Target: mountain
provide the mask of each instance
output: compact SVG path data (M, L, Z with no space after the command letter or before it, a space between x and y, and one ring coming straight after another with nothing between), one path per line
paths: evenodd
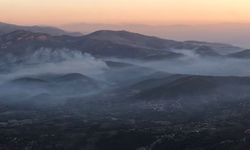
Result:
M150 48L157 49L168 50L171 48L184 48L184 47L189 48L193 48L195 47L191 44L186 44L182 42L177 42L177 41L161 39L156 37L141 35L143 34L134 33L126 31L117 31L105 30L101 30L87 35L88 38L105 41L115 42L116 43L138 47L145 48Z
M249 59L250 57L250 50L248 49L246 50L245 50L238 52L227 55L230 57L237 58Z
M32 52L30 51L35 51L40 48L46 48L57 49L66 48L74 50L78 50L82 52L86 52L96 56L114 57L135 58L145 58L154 56L154 57L158 56L168 58L175 58L182 55L176 53L163 50L159 49L154 49L150 47L145 47L137 46L115 42L96 39L91 38L88 36L75 37L69 36L53 36L48 34L40 33L36 33L25 31L15 31L10 33L0 36L0 53L11 53L15 55L24 55Z
M200 46L193 51L200 56L213 56L211 57L215 56L213 57L221 56L223 56L218 53L220 52L215 51L213 48L213 46Z
M54 79L56 82L65 82L75 80L73 81L77 80L80 80L88 82L92 82L92 79L86 76L79 73L71 73L69 74L63 75L58 77Z
M224 100L230 100L231 98L238 97L238 98L247 96L249 91L250 79L249 77L226 77L206 76L184 75L179 76L173 75L175 76L169 76L162 78L153 80L155 82L140 82L132 87L139 87L137 90L139 91L136 95L136 98L143 100L182 100L189 100L190 104L192 100L207 100L211 101L219 99ZM235 92L229 95L230 91L234 91ZM146 89L140 87L147 87ZM137 89L132 89L135 90ZM139 89L144 89L140 90Z
M192 24L179 24L159 25L137 24L101 24L86 23L82 23L68 24L60 27L69 31L79 31L83 33L88 33L103 29L108 30L127 30L144 34L157 36L159 37L172 39L182 41L190 40L201 41L212 41L222 43L230 43L242 47L248 48L250 45L248 40L250 37L250 27L248 23L223 23L191 25ZM229 50L225 49L223 50L226 52ZM235 38L231 38L233 34Z
M218 51L215 51L219 54L224 55L235 52L236 51L240 51L243 49L241 48L230 44L218 43L205 42L197 41L185 41L185 43L193 44L193 45L206 47L210 47L210 48Z
M19 77L15 79L5 82L2 84L0 84L0 88L1 90L0 95L3 94L3 95L16 93L21 94L19 93L25 94L28 96L33 96L43 94L45 93L51 95L64 95L66 96L78 94L85 94L94 90L95 90L95 92L99 90L103 84L102 82L99 82L87 76L77 73L68 73L70 74L58 75L46 75L30 77L29 76L25 77Z
M61 36L54 36L49 34L43 33L36 33L22 30L18 30L7 34L0 35L0 54L9 53L16 55L26 55L27 53L31 53L41 48L60 49L65 48L79 51L89 53L95 56L100 57L108 57L131 58L137 58L149 60L170 59L179 58L185 55L181 53L177 50L186 50L191 51L200 55L201 56L221 56L220 52L221 50L219 47L218 49L212 44L204 43L204 46L201 41L198 45L197 42L184 42L176 41L172 40L162 39L155 37L143 35L137 33L133 33L126 31L99 31L92 33L88 35L78 37L65 35ZM238 51L237 47L231 46L231 49L235 49L235 51Z
M10 83L15 84L42 84L47 83L45 80L33 78L27 77L22 77L24 78L20 78L12 80Z
M217 53L222 55L225 54L239 50L241 50L241 48L228 44L218 43L214 43L195 41L183 41L185 42L170 40L164 39L152 36L142 35L143 34L134 33L126 31L117 31L105 30L101 30L92 33L86 36L92 39L96 39L105 41L109 41L125 45L136 46L136 47L147 48L166 50L177 49L188 49L193 50L194 48L197 52L206 50L207 47L207 51L215 51L212 53Z
M63 75L52 79L51 81L61 86L69 87L75 89L75 91L81 90L84 89L86 90L87 88L92 89L98 89L99 87L98 82L91 78L87 76L83 75L79 73L72 73L64 75Z
M55 27L43 26L25 26L10 24L5 23L1 22L0 23L0 34L4 34L12 32L17 30L21 30L28 31L36 33L44 33L53 35L57 36L59 35L63 35L80 36L81 34L82 33L74 32L67 32L61 29Z

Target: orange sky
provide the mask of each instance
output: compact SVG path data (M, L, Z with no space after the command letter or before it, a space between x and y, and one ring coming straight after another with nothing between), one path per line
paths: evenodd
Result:
M241 23L250 22L250 0L0 0L0 21L19 24L38 24L57 25L82 22L101 23L107 23L111 24L120 23L128 23L153 24L188 24L234 22Z

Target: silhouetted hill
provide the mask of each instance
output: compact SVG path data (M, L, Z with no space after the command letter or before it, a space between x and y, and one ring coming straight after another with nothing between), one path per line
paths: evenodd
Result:
M249 59L250 57L250 50L248 49L246 50L234 53L227 55L230 57L236 58L240 58Z
M198 96L212 100L216 99L216 97L225 96L225 95L235 97L235 95L242 96L247 93L250 83L250 77L229 77L195 76L185 76L172 76L159 79L156 79L152 82L142 82L133 86L135 87L139 87L138 90L142 87L147 87L146 89L142 90L138 93L137 98L143 99L158 100L171 100L172 98L176 99L180 99L185 96L189 97ZM234 91L236 93L229 94Z
M197 41L185 41L185 43L187 43L192 44L197 46L208 47L214 50L216 50L216 54L217 53L221 55L228 54L236 51L240 51L243 49L241 48L230 44L218 43L205 42Z

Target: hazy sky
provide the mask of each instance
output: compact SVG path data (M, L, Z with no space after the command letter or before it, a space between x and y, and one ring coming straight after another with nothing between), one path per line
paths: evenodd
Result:
M5 22L21 24L43 24L56 25L81 22L104 23L123 23L154 24L188 24L211 23L225 22L250 23L250 0L0 0L0 21Z

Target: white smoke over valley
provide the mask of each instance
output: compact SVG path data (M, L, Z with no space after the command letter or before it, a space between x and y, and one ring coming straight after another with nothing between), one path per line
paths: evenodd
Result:
M174 74L182 74L197 75L220 76L250 76L250 59L244 59L232 58L224 56L218 57L203 57L191 50L174 50L174 52L180 53L185 55L185 57L183 57L175 59L163 59L151 61L140 60L130 59L123 59L111 58L108 60L118 61L131 64L138 66L145 67L153 69L157 71L161 71Z
M43 74L60 74L79 73L100 80L105 80L104 74L109 74L110 69L105 61L110 61L119 62L127 64L132 64L136 67L145 67L157 71L161 71L174 74L206 75L219 76L250 76L250 60L246 59L240 59L224 57L202 57L195 52L191 50L173 50L174 52L179 53L186 56L176 59L165 59L149 61L145 60L132 59L110 58L96 58L92 55L75 50L67 49L58 49L54 50L46 48L42 48L29 55L25 56L21 58L21 59L10 55L7 57L9 62L15 64L7 69L11 70L6 73L2 73L0 76L1 80L4 81L8 79L12 79L20 77L40 75Z
M0 73L0 97L8 102L25 101L38 105L42 102L47 105L54 105L63 104L68 101L75 99L82 101L96 101L105 99L109 100L113 98L117 100L126 96L130 96L148 88L153 88L161 83L161 78L164 84L177 80L179 76L171 78L177 74L213 76L250 76L250 59L239 59L222 56L202 56L196 53L195 50L172 50L185 56L178 58L168 58L156 60L117 58L112 57L108 58L97 58L91 54L83 53L77 50L65 49L51 49L43 48L37 50L33 53L19 57L8 55L6 59L8 71ZM237 89L245 89L240 91L247 91L241 95L248 95L248 86L237 86ZM225 91L231 88L231 87L223 87ZM93 95L93 99L89 98Z
M1 78L4 79L8 78L8 79L28 76L32 76L42 74L59 74L78 73L93 77L94 78L99 78L99 77L104 71L108 69L108 67L105 63L105 62L99 59L97 59L91 55L86 53L80 53L82 52L76 50L62 49L55 50L44 48L43 48L34 52L33 54L26 56L20 60L22 62L17 63L12 67L10 72L1 75ZM15 62L17 58L13 57L9 57L13 60L10 62Z

